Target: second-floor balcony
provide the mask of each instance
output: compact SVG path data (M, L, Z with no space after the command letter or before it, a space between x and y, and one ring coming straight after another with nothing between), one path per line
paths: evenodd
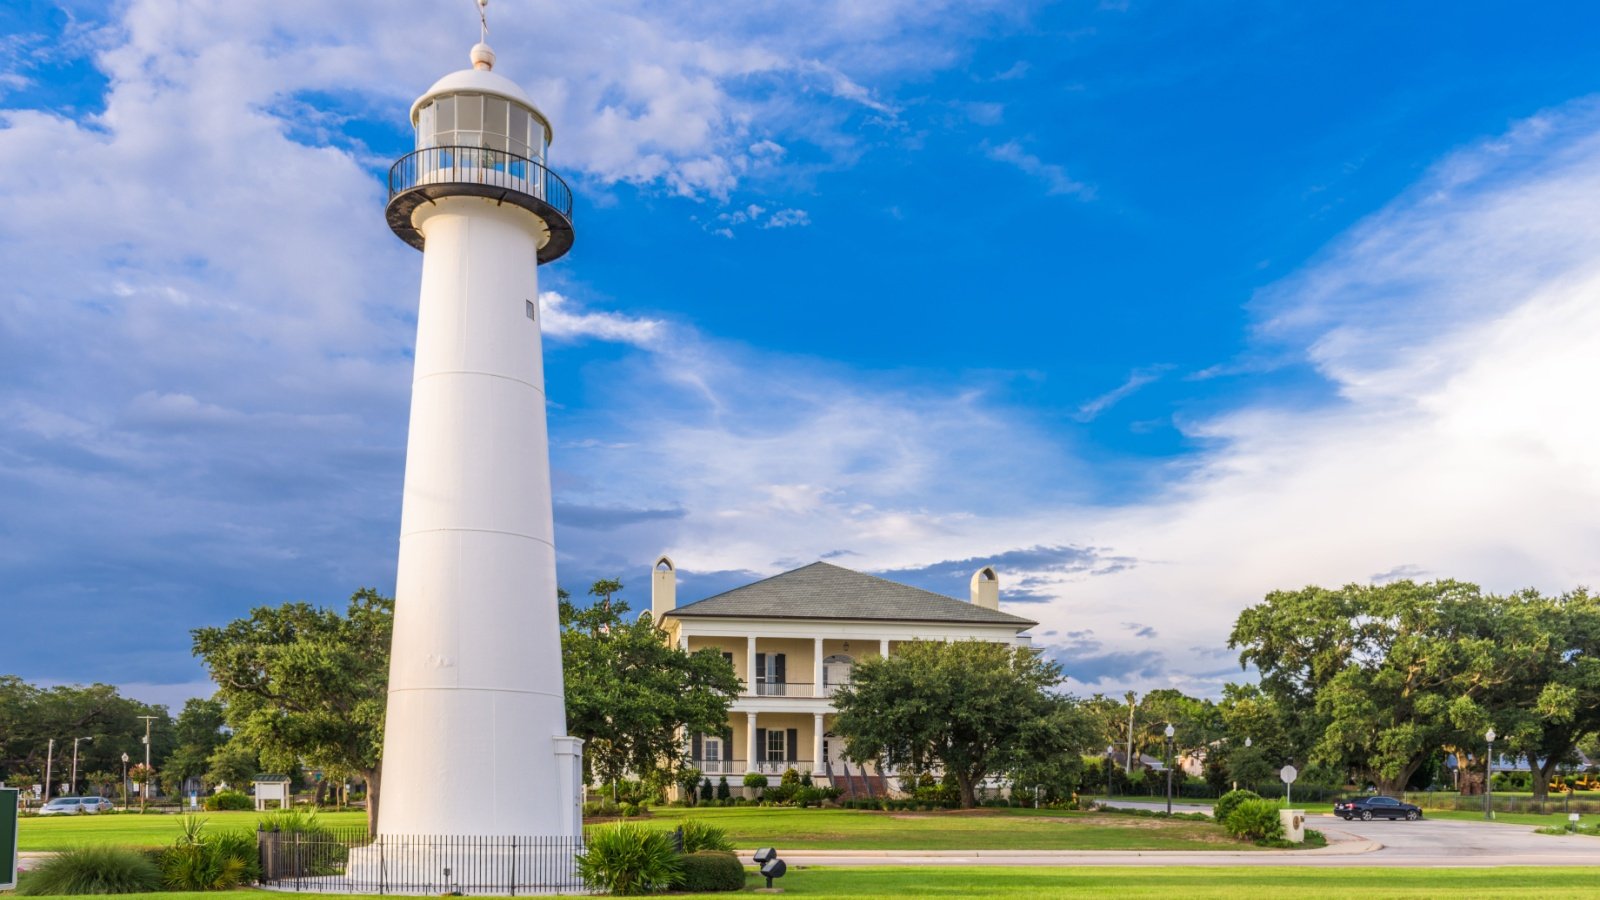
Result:
M833 696L839 688L850 683L847 681L817 685L811 682L773 681L760 680L754 686L754 691L747 686L745 692L745 696L770 697L822 698Z

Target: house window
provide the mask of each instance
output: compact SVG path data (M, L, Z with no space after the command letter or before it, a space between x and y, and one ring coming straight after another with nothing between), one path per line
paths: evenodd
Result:
M767 761L783 761L787 759L786 734L783 729L768 729L767 734Z
M722 758L722 742L720 737L710 736L703 737L703 760L709 762L719 762Z
M784 696L786 680L786 655L781 653L757 653L756 658L756 682L758 694L768 696Z

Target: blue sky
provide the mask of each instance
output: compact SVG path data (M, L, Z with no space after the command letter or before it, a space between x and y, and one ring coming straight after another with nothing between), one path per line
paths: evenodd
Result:
M1352 4L956 3L550 3L492 0L497 69L523 84L555 123L551 162L576 189L576 249L541 273L561 581L570 588L618 575L637 602L657 552L678 561L686 600L821 558L962 596L971 570L994 562L1008 608L1040 620L1035 639L1063 661L1076 692L1172 686L1207 695L1240 673L1223 643L1236 611L1275 587L1437 575L1556 591L1595 581L1600 422L1589 388L1600 374L1598 12L1580 4ZM462 66L477 29L469 1L19 3L0 11L0 597L11 632L0 670L42 681L110 680L159 701L206 690L186 630L292 598L335 604L361 585L392 589L419 258L384 227L381 172L408 147L408 103L438 76ZM68 638L98 649L63 655Z

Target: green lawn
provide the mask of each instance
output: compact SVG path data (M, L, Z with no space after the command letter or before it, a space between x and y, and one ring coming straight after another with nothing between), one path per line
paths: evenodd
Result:
M1595 896L1595 871L1591 868L1424 869L1359 868L1303 869L1230 867L1200 868L939 867L821 868L793 869L779 883L788 895L861 900L915 895L934 898L980 898L1112 896L1146 898L1236 898L1281 895L1297 898L1330 898L1366 894L1398 898L1427 898L1447 895L1453 898L1504 897L1571 898ZM273 895L258 891L235 891L206 894L212 898L266 900ZM183 900L197 895L160 893L139 895L150 900ZM354 895L296 894L307 900L347 900ZM688 895L712 900L729 894ZM751 887L759 883L752 873L747 882Z
M159 847L169 845L182 833L183 816L172 814L117 814L35 817L20 819L19 851L50 851L92 844L114 844L133 847ZM206 820L207 829L254 830L262 815L254 812L203 812L196 814ZM365 823L365 812L319 812L319 818L331 825L360 825Z
M1255 849L1233 840L1212 823L1043 810L995 809L914 813L772 807L737 807L709 809L659 809L650 817L638 820L653 827L672 828L690 816L724 828L736 847L751 849L769 845L790 849L931 850L1007 849L1038 850L1227 850ZM23 818L19 843L23 851L47 851L88 844L158 847L170 844L182 833L180 815L129 815ZM210 829L253 830L260 816L249 812L201 814ZM364 822L364 813L321 813L328 824L357 825Z
M686 818L696 818L725 829L737 848L777 847L785 849L930 850L1014 849L1021 850L1229 850L1256 849L1229 837L1212 823L1031 809L985 809L968 811L904 812L773 807L736 807L704 809L660 809L645 823L670 829Z

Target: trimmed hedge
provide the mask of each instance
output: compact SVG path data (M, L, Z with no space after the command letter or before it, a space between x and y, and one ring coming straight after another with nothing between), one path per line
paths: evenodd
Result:
M207 811L249 811L255 808L254 800L248 795L239 791L222 791L205 798L203 805Z
M745 887L745 870L735 853L715 850L703 850L682 856L683 874L676 886L680 890L697 893L704 892L739 891Z

